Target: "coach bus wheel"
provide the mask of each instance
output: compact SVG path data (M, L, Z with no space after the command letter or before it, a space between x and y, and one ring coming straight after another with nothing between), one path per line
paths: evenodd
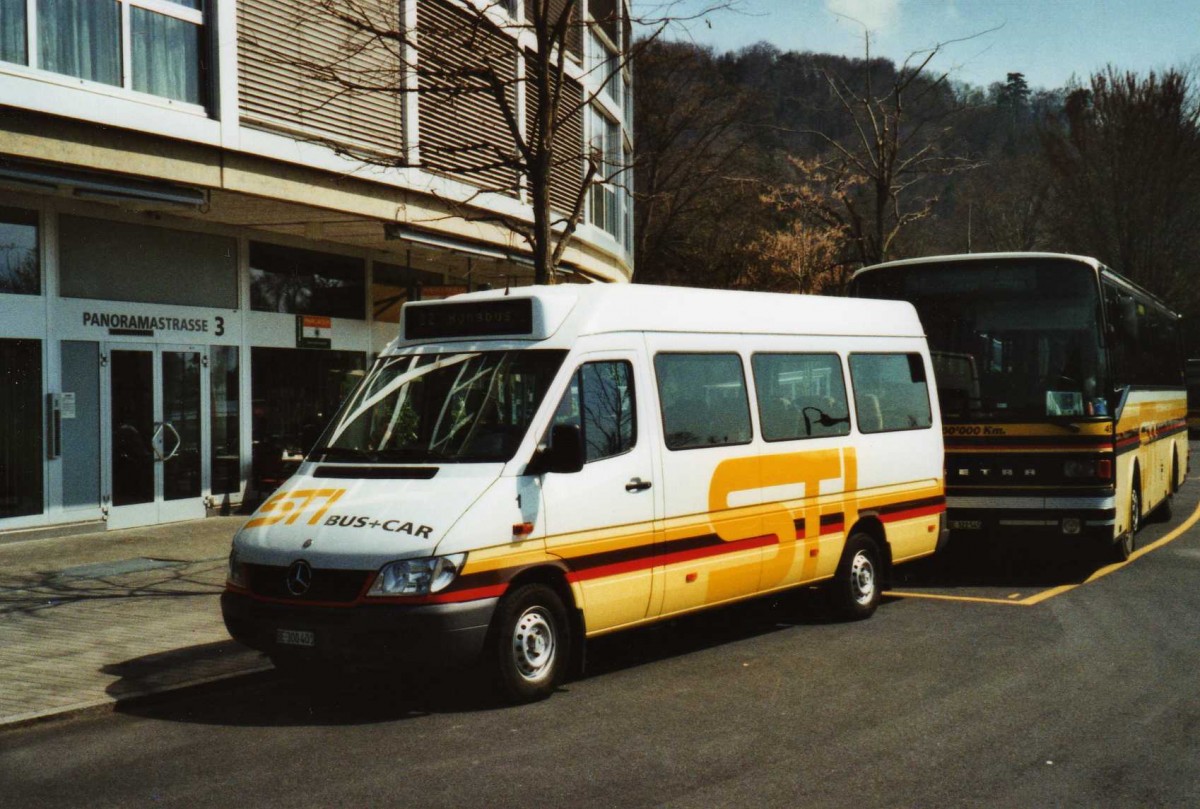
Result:
M878 605L880 598L880 554L875 542L869 535L856 533L849 536L834 578L830 583L828 592L831 606L838 616L848 620L858 620L870 617Z
M1132 484L1130 498L1129 530L1113 545L1115 561L1122 562L1128 560L1136 547L1136 540L1135 536L1140 527L1141 513L1140 482L1136 476Z
M503 599L497 609L491 642L492 667L501 696L510 702L523 703L542 699L550 695L562 681L569 663L570 651L569 624L566 610L559 595L550 587L536 582L518 588Z

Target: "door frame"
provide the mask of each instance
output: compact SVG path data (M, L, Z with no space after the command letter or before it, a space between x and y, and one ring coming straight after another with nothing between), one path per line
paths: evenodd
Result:
M104 341L100 343L101 379L101 499L109 530L201 518L205 516L211 490L211 461L209 449L211 441L209 346L194 344L123 342ZM149 502L119 506L113 505L114 471L112 384L113 364L110 357L115 350L149 353L151 357L152 414L155 430L150 442L155 453L153 496ZM171 446L169 436L173 428L164 421L164 398L163 355L171 352L189 352L198 354L198 403L200 474L199 490L195 496L172 500L164 498L164 464L170 462Z

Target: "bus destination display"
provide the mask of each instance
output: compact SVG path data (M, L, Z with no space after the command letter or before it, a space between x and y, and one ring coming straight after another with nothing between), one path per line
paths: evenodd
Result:
M533 326L532 301L527 298L461 303L447 303L428 306L409 306L405 312L405 339L431 339L456 337L509 336L524 336L532 334Z

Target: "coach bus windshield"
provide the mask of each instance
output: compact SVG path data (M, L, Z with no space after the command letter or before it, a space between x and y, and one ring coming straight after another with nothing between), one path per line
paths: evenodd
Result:
M370 463L431 463L506 462L512 458L567 352L547 350L519 350L388 356L381 357L368 376L347 399L310 456L312 461Z
M932 355L943 416L947 421L968 421L976 419L1045 420L1049 417L1103 416L1110 412L1106 395L1110 389L1102 337L1098 283L1091 268L1071 261L1022 261L970 262L905 266L865 272L854 281L856 296L908 300L915 306L926 331Z

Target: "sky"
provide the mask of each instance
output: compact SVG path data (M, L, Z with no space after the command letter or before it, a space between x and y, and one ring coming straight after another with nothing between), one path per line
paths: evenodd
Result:
M864 29L871 31L872 53L901 62L912 53L946 42L933 64L956 80L982 87L1004 80L1008 72L1023 72L1031 88L1064 87L1073 76L1082 80L1107 64L1141 73L1171 67L1200 67L1200 0L735 0L738 11L718 11L703 21L675 25L668 36L713 46L718 51L736 50L763 40L783 50L826 52L862 57ZM713 4L712 0L684 0L674 13L683 16L680 10Z

